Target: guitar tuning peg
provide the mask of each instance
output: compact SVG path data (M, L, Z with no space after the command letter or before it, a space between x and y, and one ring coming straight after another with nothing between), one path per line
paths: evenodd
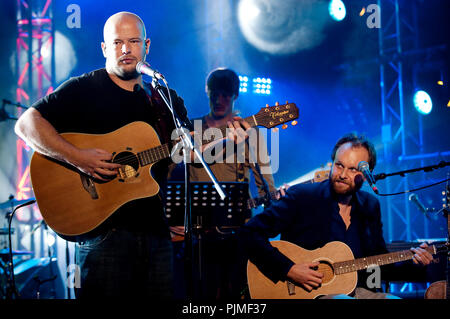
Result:
M282 129L287 129L288 127L288 125L287 124L283 124L282 127Z
M292 124L294 126L298 124L298 123L296 120L292 121L291 125Z
M279 102L277 102L276 101L275 106L279 106Z
M276 127L274 129L273 127L273 132L276 132L274 133L278 132L279 129Z

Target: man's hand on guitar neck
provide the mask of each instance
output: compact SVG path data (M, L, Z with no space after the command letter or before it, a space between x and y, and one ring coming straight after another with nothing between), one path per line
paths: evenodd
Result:
M119 164L109 163L112 159L112 154L104 150L100 149L80 149L69 159L67 159L67 162L74 166L82 172L87 174L99 180L104 181L109 181L108 177L112 178L116 176L118 172L116 171L122 166Z
M227 123L229 130L228 129L229 133L228 132L227 138L235 142L235 144L239 144L246 140L248 137L248 133L247 135L246 131L251 128L250 124L246 121L241 118L242 117L235 117L237 116L233 117L233 121L228 121Z
M287 277L296 283L301 285L303 287L309 292L314 288L316 288L320 286L322 282L323 274L313 269L319 265L319 262L314 262L312 263L298 264L294 264L289 271Z
M429 252L424 249L428 247L429 246L425 243L421 243L420 247L415 248L411 248L411 251L414 252L413 261L415 264L419 264L424 266L428 265L433 261L433 257Z
M291 186L289 185L285 183L284 182L283 186L279 187L278 191L276 193L275 197L278 201L282 196L283 198L286 194L286 190Z

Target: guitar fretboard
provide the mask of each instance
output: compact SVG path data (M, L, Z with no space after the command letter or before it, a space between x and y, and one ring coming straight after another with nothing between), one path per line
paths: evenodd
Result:
M164 144L138 153L137 154L139 160L139 164L142 166L148 165L150 164L158 161L165 158L170 157L170 153L168 144Z
M298 110L294 103L288 103L285 105L278 105L261 109L257 114L248 117L244 119L251 127L259 126L263 126L267 128L271 128L298 118ZM149 165L165 158L170 157L170 149L176 142L171 142L148 150L143 151L137 154L138 159L141 166ZM212 136L212 138L208 140L202 140L202 144L206 144L222 137L227 137L228 126L217 128L221 132L222 136ZM133 161L132 157L120 160L124 163L128 161Z
M169 143L168 143L137 153L140 165L143 166L151 164L163 159L170 157ZM252 116L245 119L249 124L253 127L258 125L255 119L256 116ZM226 131L228 127L217 128L222 132L222 136L226 136ZM210 140L203 140L203 145L212 141Z
M375 256L356 259L347 261L339 262L334 263L333 266L335 274L343 274L360 270L366 269L371 266L376 265L380 266L394 263L408 260L413 258L414 253L409 250L402 251L384 254ZM432 254L436 252L434 245L426 248L426 250Z
M255 208L265 203L266 201L266 196L259 196L261 197L254 198L250 198L247 202L247 208L252 209L250 208ZM269 196L270 200L277 200L277 196L281 195L280 194L280 190L270 191ZM313 179L308 180L301 183L299 184L303 184L314 183L315 181L314 177Z

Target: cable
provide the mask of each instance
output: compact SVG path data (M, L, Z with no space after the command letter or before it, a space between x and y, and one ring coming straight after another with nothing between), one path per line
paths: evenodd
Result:
M414 189L401 192L389 194L377 194L380 196L391 196L405 194L416 191L424 189L435 186L442 183L449 181L450 181L450 178L443 180L439 182L434 183L429 185Z

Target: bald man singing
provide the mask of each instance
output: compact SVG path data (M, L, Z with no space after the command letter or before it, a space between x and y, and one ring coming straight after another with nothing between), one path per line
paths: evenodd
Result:
M174 125L171 116L158 93L136 72L136 63L144 61L149 51L150 44L143 21L134 13L120 12L111 16L104 25L104 40L101 44L101 50L106 60L105 67L67 80L52 93L34 103L18 120L15 129L16 133L36 151L74 168L98 182L105 182L116 177L120 165L112 163L113 154L106 151L100 145L96 148L80 148L66 141L60 134L67 132L98 134L109 133L135 121L143 121L151 125L157 133L162 144L169 142ZM158 195L131 201L121 206L115 213L93 230L76 238L76 261L80 270L80 281L76 286L76 298L113 298L117 297L163 299L171 298L173 289L172 274L172 248L167 224L163 211L162 197ZM162 189L171 162L169 158L153 165L152 174ZM183 101L172 89L170 93L174 107L186 127L192 129Z

